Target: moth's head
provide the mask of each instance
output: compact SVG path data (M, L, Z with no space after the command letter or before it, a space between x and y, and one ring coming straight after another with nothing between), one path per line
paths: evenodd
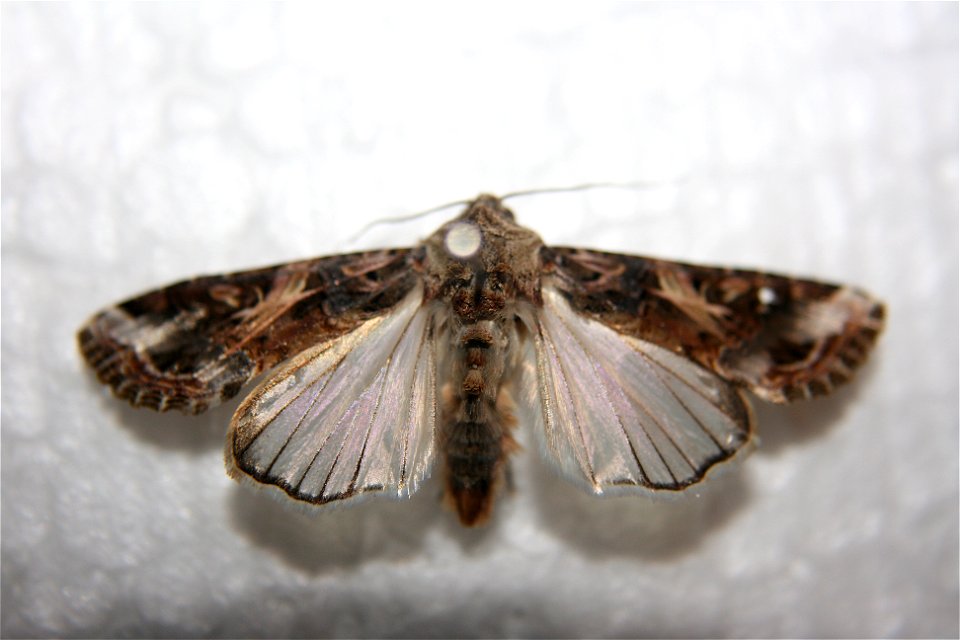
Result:
M541 243L539 237L532 231L517 224L513 212L504 206L500 198L488 194L482 194L468 204L461 214L441 227L426 243L443 252L446 258L458 261L473 262L480 259L485 263L493 259L501 260L503 252L512 252L519 248Z
M534 299L539 285L541 239L535 232L517 224L513 214L497 197L484 194L471 201L460 215L442 226L424 242L425 256L425 268L428 278L428 297L448 297L459 291L471 300L482 300L488 288L490 297L508 298L519 294ZM471 308L470 313L464 312L465 317L477 310Z
M491 194L481 194L469 204L461 214L458 219L468 220L478 222L482 220L486 222L498 221L505 221L511 223L511 226L516 226L514 213L506 207L504 205L501 199Z

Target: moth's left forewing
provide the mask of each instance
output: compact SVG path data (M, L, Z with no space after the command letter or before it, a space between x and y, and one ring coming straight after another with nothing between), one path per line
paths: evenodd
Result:
M744 386L767 401L783 402L825 394L849 378L865 360L884 325L884 305L862 290L844 286L743 270L706 267L641 257L566 248L550 248L544 252L547 272L573 308L622 334L658 345L695 361L733 383Z

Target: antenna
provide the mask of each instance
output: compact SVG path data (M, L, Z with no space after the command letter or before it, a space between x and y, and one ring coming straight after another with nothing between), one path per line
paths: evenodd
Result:
M597 189L615 189L638 190L662 187L666 183L656 182L634 181L636 182L601 182L587 183L566 187L551 187L516 191L500 196L500 200L518 197L557 193L564 193ZM469 205L474 199L465 199L451 202L415 213L377 219L367 224L354 234L345 240L345 244L351 244L355 242L372 228L381 224L397 224L421 218L453 207Z
M459 200L411 214L380 218L369 223L364 226L357 232L345 240L345 244L350 244L355 242L368 231L372 228L381 224L396 224L421 218L443 210L458 206L463 206L468 204L473 200Z
M566 187L553 187L516 191L504 195L499 199L504 200L510 198L542 194L573 192L596 189L619 189L638 190L662 187L665 183L661 182L654 182L637 181L633 182L604 182L586 183L578 185Z

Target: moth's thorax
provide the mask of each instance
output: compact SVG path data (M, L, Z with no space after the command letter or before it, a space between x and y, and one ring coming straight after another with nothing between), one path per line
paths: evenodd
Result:
M541 273L540 252L543 242L536 233L515 223L512 213L496 197L484 195L472 202L460 216L443 226L424 242L425 258L422 267L425 273L426 295L428 300L437 299L448 301L461 324L499 318L511 302L521 299L539 303Z

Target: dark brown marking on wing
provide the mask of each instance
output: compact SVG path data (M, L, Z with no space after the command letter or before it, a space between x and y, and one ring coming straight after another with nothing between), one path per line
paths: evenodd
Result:
M397 304L413 286L418 275L409 268L415 254L406 248L327 257L230 274L196 278L139 296L95 315L78 333L79 348L102 382L110 386L116 395L136 406L144 406L163 411L173 409L196 414L237 394L242 386L254 376L310 346L336 338Z
M619 332L654 343L684 355L771 402L783 402L824 394L851 377L854 370L861 365L883 327L885 311L883 305L862 291L841 286L743 270L706 267L581 249L548 247L541 250L545 275L563 292L573 307Z

